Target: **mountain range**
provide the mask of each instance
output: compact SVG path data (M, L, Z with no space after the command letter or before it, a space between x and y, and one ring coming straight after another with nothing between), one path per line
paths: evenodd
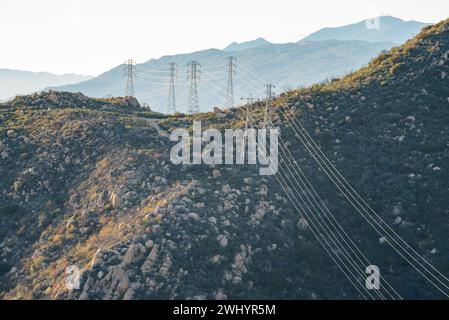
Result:
M265 95L264 83L275 84L277 92L290 88L306 86L329 79L342 76L363 66L380 53L414 36L425 23L408 22L392 17L380 17L379 29L374 31L367 28L365 21L331 30L324 29L296 43L274 44L262 38L244 43L233 43L224 49L210 49L192 53L161 57L137 65L137 74L135 80L135 95L140 101L145 102L155 111L166 112L169 75L168 66L170 62L176 62L179 67L175 88L177 111L186 112L189 84L186 78L187 64L193 60L200 62L202 78L199 85L199 101L200 111L210 111L215 106L227 106L227 62L229 55L237 58L237 71L234 81L234 104L241 104L240 98L251 96L262 99ZM118 66L93 79L76 84L54 87L50 89L73 92L81 92L87 95L97 97L125 95L125 79L123 75L123 66Z
M50 86L59 86L68 84L72 84L91 79L93 77L75 74L69 74L57 75L45 72L35 72L6 69L0 69L0 100L6 100L20 94L27 94L42 90L43 89Z

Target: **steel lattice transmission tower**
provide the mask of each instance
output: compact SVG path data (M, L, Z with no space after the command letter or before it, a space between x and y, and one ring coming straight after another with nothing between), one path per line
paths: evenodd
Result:
M134 96L134 80L136 73L136 63L133 59L129 59L125 62L124 67L124 76L126 79L126 83L125 96Z
M272 102L272 98L273 100L275 93L274 95L273 88L275 88L276 87L272 84L267 84L264 86L266 89L266 100L265 113L263 126L264 128L272 121L271 117L272 105L271 107Z
M170 65L170 73L169 88L168 99L167 112L168 114L172 114L176 113L176 108L175 87L175 80L177 77L178 70L178 66L175 62L171 62Z
M188 114L192 114L199 113L199 109L198 88L198 82L200 81L201 65L197 61L193 61L188 64L187 69L187 80L190 81L189 94L188 104L187 111Z
M234 93L233 86L234 78L236 75L236 58L232 56L228 58L228 70L227 91L227 96L226 103L228 108L233 108L234 106Z
M247 128L250 122L249 115L250 115L250 111L249 109L254 103L255 99L252 95L250 93L248 97L241 97L240 100L245 101L246 101L246 109L242 109L240 110L244 110L245 120L245 128Z

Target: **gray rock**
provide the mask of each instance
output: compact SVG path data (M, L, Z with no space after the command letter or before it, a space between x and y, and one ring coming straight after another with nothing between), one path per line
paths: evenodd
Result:
M208 220L210 223L216 225L217 223L217 219L214 217L210 217Z
M194 220L194 221L198 221L200 220L200 216L197 213L191 212L188 214L188 218Z
M298 229L304 231L308 229L309 228L309 224L308 223L305 219L301 218L300 218L297 224Z
M219 301L228 300L228 299L227 295L224 294L222 289L219 289L215 295L215 300Z

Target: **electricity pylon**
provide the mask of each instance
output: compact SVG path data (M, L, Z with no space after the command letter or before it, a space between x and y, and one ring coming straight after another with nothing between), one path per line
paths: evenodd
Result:
M170 65L170 73L169 88L168 99L167 112L168 114L172 114L176 113L176 109L175 88L175 80L177 76L178 70L178 66L175 62L171 62Z
M198 88L198 83L200 80L201 69L201 65L196 61L191 61L187 67L187 80L190 81L189 93L189 97L187 111L188 114L192 114L199 113L199 109Z
M134 78L136 74L136 63L133 59L128 59L124 64L124 76L126 79L126 83L125 96L134 96Z
M233 108L234 106L234 94L233 87L234 77L236 74L236 58L232 56L231 55L228 59L228 70L227 91L227 95L226 104L228 108Z
M274 96L273 88L275 88L276 87L272 84L267 84L264 86L266 89L266 102L264 120L263 125L264 129L272 119L271 120L271 115L272 105L271 107L272 100Z
M250 105L252 105L254 103L255 99L252 95L253 94L249 94L249 96L240 98L242 101L246 101L246 109L244 109L242 108L245 115L245 128L249 128L248 127L250 121L249 117L250 113L250 109L249 111Z

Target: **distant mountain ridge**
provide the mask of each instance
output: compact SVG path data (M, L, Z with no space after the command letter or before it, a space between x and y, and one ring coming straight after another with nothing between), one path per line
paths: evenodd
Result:
M57 75L45 72L34 72L18 70L4 69L0 69L0 100L6 100L12 98L16 95L23 94L27 94L41 90L49 86L57 86L75 83L93 78L89 76L74 74L69 74Z
M242 51L246 50L251 49L265 45L268 45L273 44L263 38L259 38L254 40L240 43L234 42L229 45L225 48L222 50L225 52L233 52Z
M361 21L357 23L335 28L324 28L304 38L300 41L314 41L337 40L344 41L351 40L355 40L371 42L391 42L395 44L401 44L415 35L419 33L421 29L430 24L414 21L405 21L401 19L389 16L383 16L375 18Z

